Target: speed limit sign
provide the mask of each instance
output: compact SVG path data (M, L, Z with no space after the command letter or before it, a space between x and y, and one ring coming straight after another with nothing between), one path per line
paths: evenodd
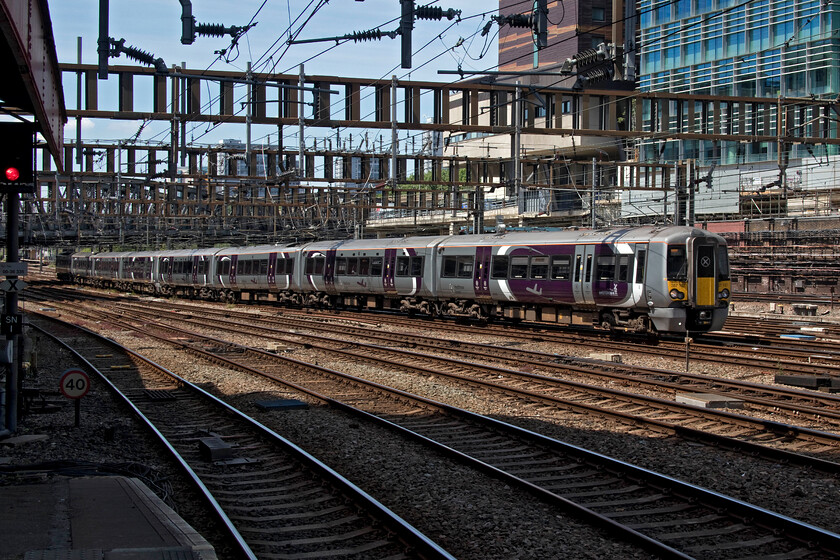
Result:
M87 374L83 371L79 369L67 369L62 375L60 382L60 390L65 397L72 399L78 399L86 395L90 387L90 380Z

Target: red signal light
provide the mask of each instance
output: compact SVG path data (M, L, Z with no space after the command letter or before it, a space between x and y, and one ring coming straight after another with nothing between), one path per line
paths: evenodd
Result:
M5 173L6 179L10 181L14 181L18 180L20 176L20 172L17 168L13 167L7 167Z

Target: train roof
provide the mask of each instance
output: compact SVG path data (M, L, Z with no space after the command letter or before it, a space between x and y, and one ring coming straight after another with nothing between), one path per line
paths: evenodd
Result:
M225 248L217 251L218 256L231 255L256 254L262 254L278 252L295 252L299 250L299 246L292 244L262 244L264 245L248 246L242 246Z
M344 242L337 248L340 250L381 250L394 248L415 247L425 247L438 244L452 236L414 236L410 237L353 240ZM316 248L321 249L330 248L327 246L322 246L314 247L315 244L310 244L307 248Z
M720 237L701 229L685 226L644 226L638 227L612 228L608 229L517 232L508 232L496 234L450 236L440 244L444 247L456 247L461 245L484 246L568 243L608 243L683 242L690 237Z

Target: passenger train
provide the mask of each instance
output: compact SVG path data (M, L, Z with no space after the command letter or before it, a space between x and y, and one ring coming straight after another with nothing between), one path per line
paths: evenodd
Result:
M719 330L726 320L731 289L726 242L722 237L698 228L677 226L645 227L600 230L570 230L555 232L501 232L493 234L351 240L207 249L127 252L82 252L57 258L57 273L59 280L136 292L232 302L271 301L298 306L353 307L443 316L540 321L558 324L592 325L613 330L677 333Z

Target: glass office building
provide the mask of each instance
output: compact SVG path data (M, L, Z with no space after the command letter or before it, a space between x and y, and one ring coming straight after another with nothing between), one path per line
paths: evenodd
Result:
M826 0L766 0L758 1L716 0L640 0L638 4L639 22L639 86L641 90L751 97L836 97L840 89L840 5ZM693 158L705 163L713 161L725 165L777 160L776 143L741 143L692 140L662 143L644 142L640 147L640 159L648 161L670 161ZM836 154L837 146L794 146L790 157L813 157L817 148L823 157ZM812 115L801 115L797 124L806 125Z

